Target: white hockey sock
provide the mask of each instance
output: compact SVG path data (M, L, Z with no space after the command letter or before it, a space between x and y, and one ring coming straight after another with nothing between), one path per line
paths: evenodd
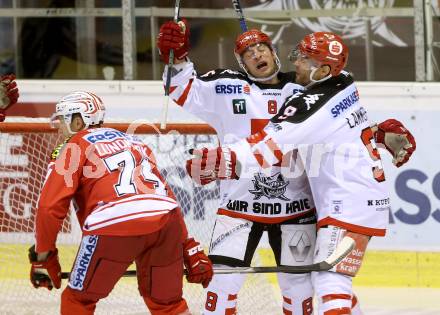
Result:
M207 289L205 289L205 303L202 314L217 315L225 315L226 313L231 314L236 311L237 299L237 295L246 278L246 274L225 274L215 275L215 273ZM224 268L228 266L215 264L214 268Z
M352 279L347 276L333 272L314 272L312 275L312 281L318 300L318 315L322 315L326 312L333 311L335 315L339 312L342 314L351 314L352 302Z
M283 314L300 314L309 315L313 314L313 291L310 274L296 274L278 273L277 275L279 284L283 298Z
M351 309L352 315L364 315L360 307L360 304L358 299L356 295L354 294L353 293L352 302L352 311Z

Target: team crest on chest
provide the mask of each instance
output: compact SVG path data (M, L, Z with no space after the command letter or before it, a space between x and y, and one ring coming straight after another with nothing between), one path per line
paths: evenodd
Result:
M254 189L249 190L250 193L254 194L254 200L257 200L264 196L270 199L278 198L286 201L290 199L285 196L286 188L289 182L285 180L283 176L279 173L275 174L271 176L265 176L261 173L255 173L253 181Z

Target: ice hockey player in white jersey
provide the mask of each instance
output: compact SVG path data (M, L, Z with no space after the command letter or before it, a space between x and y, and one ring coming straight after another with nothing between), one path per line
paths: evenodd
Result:
M280 73L280 63L269 37L261 31L251 30L238 36L235 46L235 53L245 72L239 72L227 69L220 69L198 76L191 61L186 57L188 42L188 26L180 22L185 28L185 35L180 32L180 26L172 22L163 24L157 41L164 61L168 61L167 46L175 49L174 75L171 79L171 96L178 105L211 125L216 131L221 144L231 144L260 130L266 125L270 118L278 112L280 106L286 97L303 89L301 85L294 83L294 73ZM283 175L281 165L273 168L270 174L255 172L252 177L221 182L220 191L221 200L209 250L209 256L215 266L228 266L232 267L249 266L262 234L267 231L271 247L278 265L302 265L312 263L313 251L316 235L316 223L314 205L306 175L292 180ZM237 294L245 280L245 275L232 274L230 275L214 275L206 291L205 314L232 314L236 313ZM312 314L312 299L313 293L310 275L298 275L279 273L278 280L284 300L284 311L302 314ZM288 243L296 232L306 245L303 251ZM181 44L172 44L180 40Z
M389 208L389 197L385 182L385 176L375 141L376 137L368 119L366 110L360 105L358 91L350 74L344 71L348 56L348 49L339 36L326 32L318 32L305 36L291 56L296 68L296 81L306 86L306 90L293 93L285 102L278 112L264 129L245 139L225 147L203 151L204 156L190 160L188 165L203 164L213 152L220 157L214 161L210 160L211 165L221 165L204 174L204 179L249 178L256 165L260 166L264 173L269 172L274 165L287 164L292 161L288 154L293 151L298 152L296 162L300 159L310 183L317 212L318 230L314 258L314 262L322 261L331 254L343 236L348 235L356 241L356 247L346 259L329 272L312 273L313 286L318 299L318 314L360 314L360 310L352 311L352 279L359 270L369 239L373 236L384 236L387 227ZM400 151L396 165L407 160L415 148L414 140L402 126L398 132L409 142ZM236 168L239 164L241 172Z
M162 25L158 39L158 45L162 59L166 64L170 48L174 49L175 63L171 80L171 96L177 104L205 121L215 128L221 144L231 144L262 129L273 115L277 113L286 97L303 90L303 86L295 83L295 73L280 73L280 63L269 37L259 30L251 30L238 36L235 47L235 55L244 72L239 72L227 69L218 69L198 76L191 61L187 58L189 47L189 28L185 20L178 23L168 22ZM315 236L314 205L306 175L289 179L278 165L272 168L270 173L255 172L251 178L243 178L237 181L225 181L221 183L221 202L210 248L210 257L214 264L232 266L249 266L251 260L263 231L267 231L277 264L288 265L298 265L311 263ZM244 281L244 275L215 275L208 288L204 313L209 314L222 314L235 312L237 294ZM312 314L312 292L309 275L294 275L279 273L278 278L284 301L283 308L285 312ZM309 250L295 257L287 242L298 231L306 240ZM167 68L164 72L164 83L166 79ZM202 185L210 181L202 179Z

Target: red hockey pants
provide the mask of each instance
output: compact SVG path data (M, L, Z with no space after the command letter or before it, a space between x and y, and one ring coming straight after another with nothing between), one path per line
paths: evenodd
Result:
M187 309L187 305L182 296L183 259L182 234L178 211L172 211L168 221L161 230L150 234L138 236L99 236L91 235L83 237L71 274L68 287L63 291L61 301L61 315L79 315L93 314L98 301L108 295L132 262L136 262L138 286L139 291L153 315L172 314L184 313Z

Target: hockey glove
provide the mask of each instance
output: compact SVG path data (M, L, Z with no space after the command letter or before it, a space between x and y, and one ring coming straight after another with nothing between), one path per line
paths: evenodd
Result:
M6 116L5 112L7 108L11 106L17 102L19 95L18 89L15 81L15 75L11 74L9 75L0 76L0 122L4 121Z
M188 282L193 283L201 283L204 288L206 288L211 280L213 276L213 269L212 264L210 260L206 255L203 250L199 242L195 241L193 238L189 238L183 243L184 251L184 264L188 272L186 277Z
M415 140L413 136L403 125L400 121L393 119L389 119L377 125L377 130L374 135L376 143L384 145L386 149L390 152L393 157L393 164L399 167L406 163L409 159L416 148L416 144Z
M188 174L192 177L194 181L202 185L206 185L217 179L237 179L239 178L237 170L238 168L236 156L235 152L228 148L219 147L212 149L204 148L200 150L196 149L189 150L191 154L196 156L186 162L186 167Z
M29 248L29 260L31 264L30 277L31 282L35 288L44 287L51 291L53 287L59 289L61 286L61 267L59 263L58 256L58 250L50 252L45 261L37 261L38 254L35 251L35 245Z
M186 20L187 19L183 19L177 23L170 21L163 24L160 29L157 39L157 46L159 49L159 53L161 58L164 63L168 63L170 50L173 49L174 51L174 57L180 60L186 57L188 53L190 46L189 38L190 34L189 30L189 26Z

